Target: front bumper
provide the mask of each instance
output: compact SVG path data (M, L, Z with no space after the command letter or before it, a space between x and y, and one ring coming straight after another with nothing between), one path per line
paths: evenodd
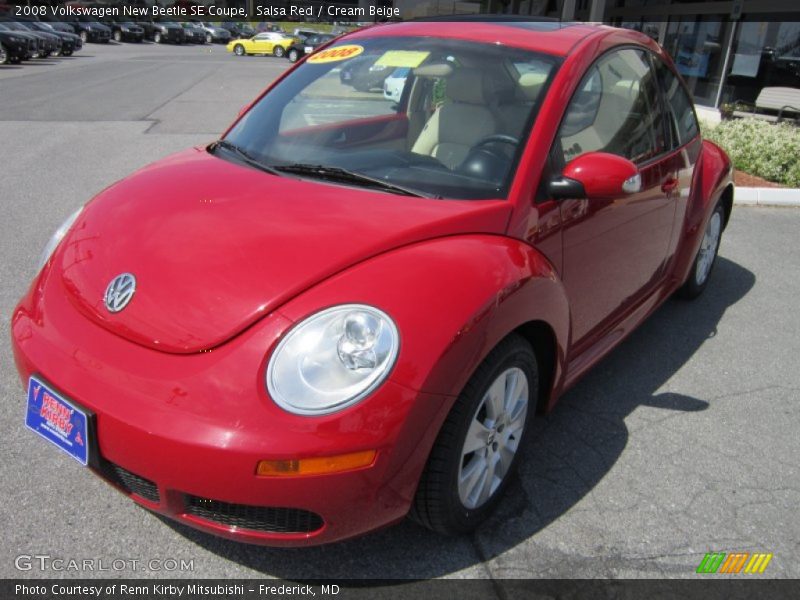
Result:
M101 30L93 29L88 31L87 32L87 38L89 42L96 43L104 43L110 41L111 37L111 33L110 30Z
M10 59L17 60L23 60L29 57L29 41L13 42L2 41L2 43Z
M46 269L14 312L12 320L13 351L23 384L34 373L95 415L96 452L89 462L93 470L144 507L206 532L249 543L284 546L321 544L359 535L402 519L408 511L433 435L431 429L447 398L416 392L389 380L365 401L333 415L312 418L293 415L278 408L267 396L263 379L268 354L292 322L275 312L230 342L210 352L193 355L171 355L130 343L87 320L74 309L59 282L49 282ZM286 460L343 454L377 449L376 461L369 467L343 473L302 477L257 478L255 471L258 460Z
M142 42L144 39L144 30L132 30L126 31L120 30L121 36L122 41L131 42Z
M186 36L183 30L173 29L167 29L166 32L161 31L162 39L164 42L180 44L186 42Z

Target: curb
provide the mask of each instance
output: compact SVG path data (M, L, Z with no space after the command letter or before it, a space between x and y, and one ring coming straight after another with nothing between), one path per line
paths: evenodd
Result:
M794 188L736 187L734 194L734 205L762 206L800 207L800 189Z

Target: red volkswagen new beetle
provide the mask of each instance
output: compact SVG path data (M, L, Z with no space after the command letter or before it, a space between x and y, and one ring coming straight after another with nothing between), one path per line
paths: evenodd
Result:
M211 533L247 542L277 545L307 545L341 540L396 522L408 514L438 532L455 533L475 528L500 501L535 412L551 410L559 396L673 293L694 298L706 288L733 199L730 163L721 149L701 139L691 99L668 56L644 34L600 26L538 22L410 22L372 27L338 39L294 66L253 103L219 141L158 161L103 191L57 230L43 256L41 271L13 314L13 341L17 366L27 390L26 425L149 509ZM383 95L384 80L392 78L393 94Z

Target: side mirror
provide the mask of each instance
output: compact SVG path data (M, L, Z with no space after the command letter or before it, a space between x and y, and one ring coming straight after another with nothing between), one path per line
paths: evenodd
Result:
M557 177L550 181L548 189L552 198L594 198L603 199L619 197L641 191L642 181L638 168L629 160L619 156L602 152L591 152L578 156L567 164L561 176Z

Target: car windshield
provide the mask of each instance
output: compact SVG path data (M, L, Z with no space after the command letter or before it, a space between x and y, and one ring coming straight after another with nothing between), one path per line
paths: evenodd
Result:
M542 99L558 65L558 58L501 45L418 37L380 37L339 43L311 56L267 94L231 129L223 144L211 147L220 157L261 165L281 174L349 185L384 184L385 191L443 198L466 199L503 198Z

